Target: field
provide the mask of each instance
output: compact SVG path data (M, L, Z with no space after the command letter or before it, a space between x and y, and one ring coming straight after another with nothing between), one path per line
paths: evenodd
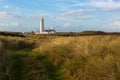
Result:
M24 37L18 36L0 36L0 80L120 80L120 36L118 35L96 35L76 36L67 36L47 35L34 35L30 34L28 35L24 35Z

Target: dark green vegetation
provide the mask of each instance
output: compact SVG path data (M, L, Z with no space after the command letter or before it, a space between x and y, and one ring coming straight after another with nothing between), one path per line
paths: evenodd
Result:
M120 32L111 32L97 31L85 31L81 32L59 32L53 35L62 36L85 36L98 35L120 35Z
M23 33L17 32L0 32L0 35L7 36L11 36L16 37L14 36L19 37L26 37L21 34Z
M24 35L24 37L18 36L10 37L12 36L0 36L0 80L120 80L120 36L118 35L106 35L84 36L67 36L67 37L63 35L62 36L54 35ZM82 32L85 34L89 32L89 31L87 32Z
M84 31L82 32L57 32L54 34L45 34L48 35L52 36L50 35L55 36L84 36L88 35L86 36L97 35L120 35L120 32L111 32L97 31ZM19 37L26 37L24 35L26 34L27 35L34 34L36 33L32 32L24 33L24 34L23 36L23 33L19 32L0 32L0 35L6 36Z
M35 48L34 47L35 43L33 41L25 40L20 38L20 40L17 36L17 38L7 37L0 37L0 62L1 60L0 65L0 80L60 80L59 75L57 73L57 69L49 60L49 59L44 56L40 55L39 56L33 55L39 53L31 50Z

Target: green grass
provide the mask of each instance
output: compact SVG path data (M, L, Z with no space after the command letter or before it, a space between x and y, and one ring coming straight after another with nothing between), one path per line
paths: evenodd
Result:
M4 65L5 66L5 70L0 70L0 80L6 80L6 74L8 78L9 77L7 80L120 80L120 36L114 35L106 35L102 36L98 35L94 36L75 36L68 37L45 35L27 35L23 38L17 37L7 37L1 36L0 39L0 50L2 53L0 54L1 60L6 63L0 63L0 68L4 67L2 66ZM11 62L11 64L9 64L9 68L8 65L3 64Z
M22 50L13 52L11 53L14 53L13 58L13 65L14 73L13 71L14 75L14 78L16 78L16 80L61 80L58 78L60 78L58 74L57 76L57 69L54 65L53 66L51 62L49 62L48 58L47 58L44 56L41 55L37 56L33 54L37 54L38 52Z

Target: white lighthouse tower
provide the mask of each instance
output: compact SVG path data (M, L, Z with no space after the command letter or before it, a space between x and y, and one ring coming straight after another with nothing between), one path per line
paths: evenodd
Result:
M47 28L49 29L44 29L44 18L41 18L40 21L39 33L37 34L54 34L56 32L54 31L56 30L52 29Z
M44 18L41 18L40 21L40 32L41 34L44 33Z

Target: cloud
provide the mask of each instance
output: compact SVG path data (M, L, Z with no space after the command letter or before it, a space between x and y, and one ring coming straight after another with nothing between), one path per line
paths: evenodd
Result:
M20 23L18 22L12 22L11 21L10 26L17 27L21 26L20 25Z
M116 20L118 20L116 21L120 20L120 15L116 15L111 17L108 19Z
M8 9L12 11L19 12L17 11L21 11L21 9L20 8L16 6L16 7L9 4L5 4L3 7L4 9Z
M49 17L51 16L47 14L43 14L31 15L18 15L6 12L7 11L0 11L0 18L38 18L45 17Z
M12 7L9 5L4 5L3 8L8 9Z
M120 1L108 0L90 0L90 1L82 3L82 2L76 4L73 6L86 6L99 8L107 10L111 10L118 9L120 8Z
M63 5L61 6L62 5L58 6L58 9L62 11L65 11L70 10L70 6L68 5Z
M18 22L12 22L10 23L0 23L0 27L19 27L20 25L20 23Z
M117 32L115 31L120 32L120 22L118 21L116 21L104 27L104 29L106 29L108 31Z
M15 7L15 10L20 11L21 9L19 7Z
M109 25L109 28L113 29L120 30L120 22L118 21L115 22Z
M50 17L50 15L46 14L38 14L36 15L26 15L23 17L30 18L37 18L46 17Z
M17 15L12 14L4 11L0 11L0 18L10 18L17 17Z
M64 28L68 28L72 25L68 22L64 24L63 26Z
M72 10L61 14L56 15L59 16L63 17L64 15L64 17L67 16L79 16L84 15L90 13L92 13L96 11L96 9L87 9L85 10L80 9L76 10Z
M8 24L0 23L0 27L4 27L8 26Z

